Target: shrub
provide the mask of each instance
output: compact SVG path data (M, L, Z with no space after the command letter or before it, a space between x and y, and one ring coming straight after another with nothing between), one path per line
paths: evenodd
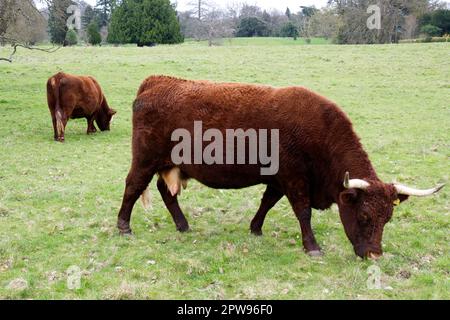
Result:
M290 21L283 25L283 26L281 29L280 33L282 37L290 37L294 38L295 41L299 35L299 33L297 27Z
M398 42L403 43L435 43L446 42L450 42L450 36L445 36L443 37L429 37L417 39L407 39L401 40Z
M446 9L438 9L427 13L423 15L419 18L419 24L420 28L422 28L431 25L437 27L441 29L440 33L436 34L432 34L432 36L441 36L450 32L450 10Z
M88 43L92 44L93 45L97 45L101 43L101 36L99 32L99 28L97 23L94 21L88 25L87 32L87 37Z
M450 38L448 37L432 37L431 42L450 42Z
M430 37L437 36L441 35L442 29L436 26L429 24L427 24L420 28L421 33L422 33Z
M72 29L70 29L66 34L65 42L68 46L72 46L77 44L78 42L78 37L76 31Z
M239 22L236 33L236 37L249 37L258 36L262 37L270 35L270 31L266 22L262 20L257 17L243 17Z

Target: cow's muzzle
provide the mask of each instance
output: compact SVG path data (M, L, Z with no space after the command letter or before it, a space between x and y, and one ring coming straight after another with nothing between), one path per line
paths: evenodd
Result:
M356 254L357 255L362 258L365 259L377 260L378 259L382 256L382 251L380 247L379 246L363 244L362 245L358 245L354 246L354 250Z

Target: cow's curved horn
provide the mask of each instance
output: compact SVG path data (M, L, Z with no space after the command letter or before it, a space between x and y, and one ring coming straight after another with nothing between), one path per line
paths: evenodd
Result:
M442 189L445 185L446 184L442 184L437 186L433 188L424 190L411 188L400 184L394 184L394 186L398 194L400 194L412 196L419 196L419 197L432 195L432 194L436 193Z
M360 179L350 179L349 176L349 172L346 172L345 175L344 180L344 184L343 182L344 187L348 189L351 188L363 189L363 190L367 189L370 185L367 181Z

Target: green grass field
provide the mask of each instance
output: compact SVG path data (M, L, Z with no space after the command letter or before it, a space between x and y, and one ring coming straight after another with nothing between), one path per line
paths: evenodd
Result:
M307 44L305 38L299 38L295 41L291 38L281 38L261 37L247 38L239 37L234 38L230 38L222 39L217 41L220 45L227 46L277 46L284 45L288 46L303 45ZM322 38L312 38L310 44L313 45L318 45L329 44L333 41ZM185 45L204 46L208 46L208 41L196 41L192 39L186 39Z
M263 237L252 236L248 231L250 221L256 211L264 188L259 186L237 191L212 190L193 181L179 199L191 226L191 233L178 234L153 182L153 209L147 212L136 204L132 218L133 237L119 237L115 224L130 163L131 106L139 84L150 74L164 74L187 78L271 84L275 86L304 85L336 101L349 115L380 177L419 187L429 187L449 180L450 134L450 43L366 46L302 45L297 42L285 40L237 39L218 47L208 47L203 43L188 42L182 45L147 48L119 47L86 47L64 48L52 54L19 50L13 64L0 63L0 298L71 299L105 298L110 299L172 298L207 299L261 298L278 299L365 299L369 298L422 299L450 298L449 215L449 185L433 197L412 199L398 207L384 233L384 256L376 262L356 258L338 217L336 207L323 212L313 211L313 228L325 254L322 258L311 258L303 253L298 223L286 199L277 204L267 217ZM46 102L46 79L60 70L70 73L93 75L99 80L110 103L118 112L111 131L87 136L85 120L69 121L64 144L54 142L50 116ZM381 289L368 289L369 267L374 263L381 269ZM72 265L81 268L81 289L68 289L68 269ZM0 48L1 57L9 53L8 48ZM19 277L27 282L21 289Z

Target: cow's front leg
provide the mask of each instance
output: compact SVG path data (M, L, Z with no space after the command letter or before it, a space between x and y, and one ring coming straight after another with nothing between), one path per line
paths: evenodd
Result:
M95 117L93 116L87 118L87 134L91 134L96 132L98 130L95 127L94 123Z
M126 185L123 198L122 204L119 212L117 225L120 233L123 234L131 234L130 222L131 214L133 207L135 203L139 197L145 190L151 181L154 174L152 168L145 167L139 168L134 168L133 165L126 179Z
M296 213L298 220L299 220L302 234L302 242L306 252L312 256L321 256L322 254L320 246L317 244L311 225L311 219L312 211L310 206L301 210L299 214Z
M252 234L257 235L262 235L262 228L267 212L283 197L283 193L273 186L268 185L263 195L260 206L257 212L251 222L250 229Z
M177 195L173 196L168 189L166 184L162 178L160 177L157 182L157 187L165 204L171 215L178 231L184 232L189 230L189 224L179 206L177 199Z
M311 226L311 209L309 199L308 197L297 190L293 189L288 192L288 198L294 211L296 216L299 221L302 235L302 241L305 251L311 256L318 256L322 255L320 247L317 243Z

